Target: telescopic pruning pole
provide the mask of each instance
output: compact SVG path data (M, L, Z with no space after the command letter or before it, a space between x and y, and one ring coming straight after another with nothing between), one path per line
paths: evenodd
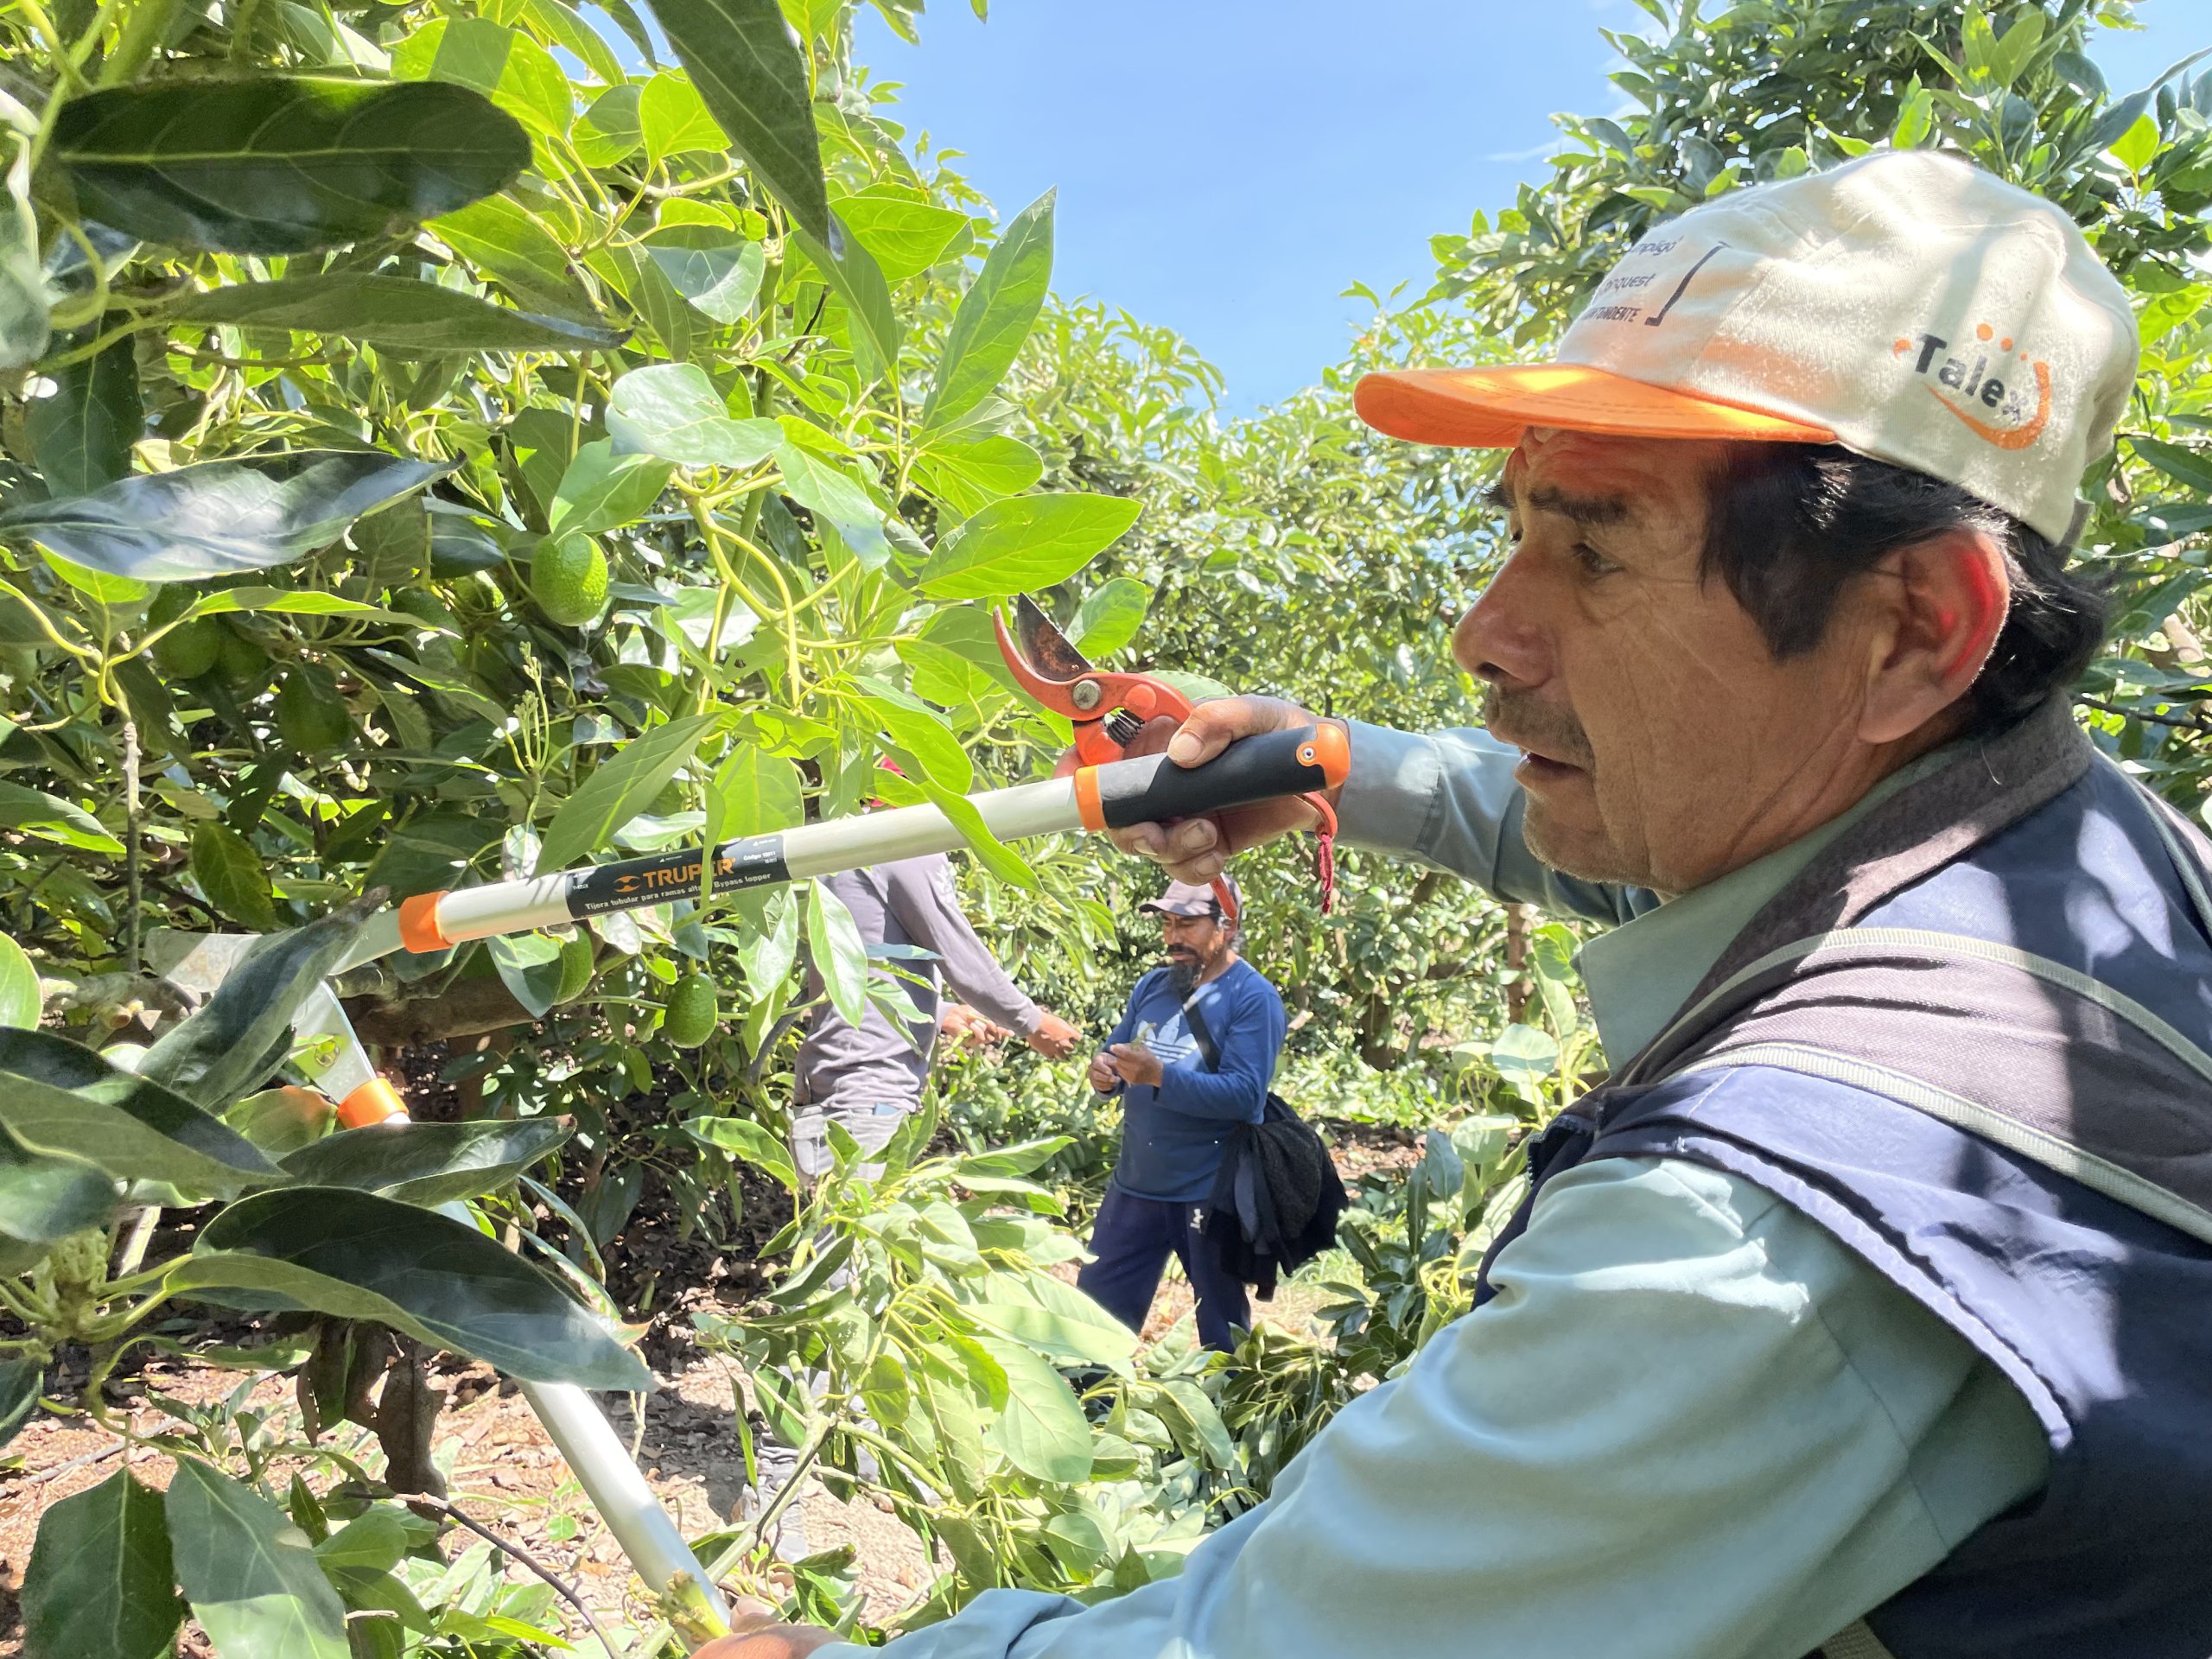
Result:
M1178 768L1157 754L1079 768L1073 775L967 796L982 825L1001 841L1168 820L1340 786L1349 768L1348 744L1341 729L1327 725L1243 739L1200 767ZM340 971L403 949L423 953L709 891L705 852L690 850L418 897L369 918ZM644 1581L664 1599L690 1608L695 1629L728 1629L728 1606L647 1485L607 1419L584 1390L571 1385L521 1382L522 1391L594 1506ZM950 816L933 805L916 805L726 842L712 851L711 891L717 893L795 881L962 847L968 837ZM347 1128L407 1122L399 1096L376 1072L327 984L308 1001L296 1023L296 1059L334 1102ZM465 1208L456 1204L445 1212L473 1225Z

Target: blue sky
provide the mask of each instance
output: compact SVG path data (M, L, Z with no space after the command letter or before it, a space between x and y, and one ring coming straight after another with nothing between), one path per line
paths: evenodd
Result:
M986 24L957 0L943 0L922 19L922 45L908 47L863 7L858 55L880 79L903 82L902 118L967 156L962 167L1005 214L1058 186L1056 288L1066 296L1089 295L1179 330L1225 372L1229 408L1243 411L1305 385L1339 354L1361 307L1339 296L1350 283L1427 284L1432 234L1464 228L1472 211L1510 203L1516 181L1542 176L1551 111L1608 112L1619 97L1604 78L1616 62L1599 29L1631 29L1646 18L1629 0L996 0ZM2143 35L2107 37L2097 57L2113 85L2131 89L2212 37L2212 7L2202 0L2145 0Z

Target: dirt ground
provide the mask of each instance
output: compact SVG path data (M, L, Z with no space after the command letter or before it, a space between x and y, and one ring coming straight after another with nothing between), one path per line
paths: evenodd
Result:
M664 1387L645 1401L642 1429L619 1397L609 1414L626 1441L634 1440L646 1478L690 1538L730 1525L746 1480L734 1420L734 1373L725 1362L689 1340L687 1309L741 1300L752 1264L729 1265L696 1238L678 1239L664 1207L645 1205L608 1261L617 1294L648 1273L662 1289L662 1309L643 1347ZM611 1629L651 1622L624 1557L590 1509L520 1395L482 1366L454 1362L435 1379L451 1396L439 1419L434 1457L447 1473L451 1503L569 1581ZM7 1448L12 1469L0 1468L0 1659L22 1653L19 1591L41 1514L53 1503L98 1484L115 1471L121 1441L86 1417L46 1418L29 1425ZM893 1516L864 1497L842 1503L815 1486L802 1499L807 1544L816 1552L850 1544L870 1623L888 1623L924 1589L931 1573L916 1540ZM148 1363L135 1402L121 1407L139 1433L158 1432L168 1416L153 1395L200 1405L219 1399L237 1385L236 1376L162 1359ZM1413 1160L1412 1138L1398 1131L1370 1129L1336 1135L1345 1177ZM1286 1332L1310 1334L1312 1312L1328 1298L1293 1284L1254 1311L1265 1322ZM1192 1313L1191 1287L1172 1268L1144 1334L1154 1340ZM131 1471L145 1483L165 1487L173 1466L168 1458L143 1447L130 1457ZM273 1410L290 1409L291 1383L270 1376L252 1391L251 1404ZM180 1653L198 1656L210 1652L196 1626L188 1624ZM365 1433L346 1426L335 1433L340 1447ZM580 1623L568 1633L581 1646L589 1641ZM510 1578L526 1578L526 1569L510 1560ZM472 1541L456 1531L448 1554Z

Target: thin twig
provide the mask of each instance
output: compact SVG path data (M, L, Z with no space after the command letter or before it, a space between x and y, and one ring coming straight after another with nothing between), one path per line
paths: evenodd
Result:
M126 891L125 972L136 981L142 967L143 892L142 805L139 775L141 758L139 736L135 720L127 712L122 724L121 740L126 823Z
M502 1537L466 1514L452 1503L424 1495L409 1494L404 1499L409 1505L434 1509L519 1561L569 1603L586 1622L610 1659L618 1659L622 1651L615 1646L576 1589L521 1546Z
M2212 734L2212 721L2201 715L2183 716L2161 715L2121 706L2105 700L2084 696L2075 700L2087 706L2126 717L2167 727Z
M105 1460L127 1450L129 1442L118 1441L101 1450L84 1454L29 1477L30 1483L35 1484L44 1484L61 1478L79 1469Z

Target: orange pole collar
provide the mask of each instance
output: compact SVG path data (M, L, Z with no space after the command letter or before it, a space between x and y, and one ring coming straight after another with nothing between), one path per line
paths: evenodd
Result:
M406 949L414 953L429 953L443 949L454 943L443 934L438 922L438 906L447 893L441 892L417 895L403 900L398 911L401 938Z
M337 1107L338 1121L345 1129L371 1127L396 1119L405 1120L407 1116L404 1103L392 1084L378 1076L353 1089Z

